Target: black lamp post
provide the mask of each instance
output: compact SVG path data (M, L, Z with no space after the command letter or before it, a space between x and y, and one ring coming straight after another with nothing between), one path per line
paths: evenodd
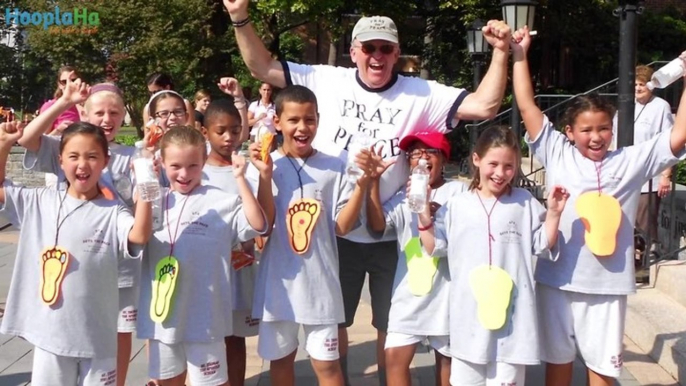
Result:
M481 66L483 63L487 53L489 52L489 45L484 36L482 29L485 25L482 20L476 19L470 26L467 32L467 43L469 55L471 56L473 62L474 70L473 85L475 92L481 81Z
M489 51L489 45L484 36L482 29L485 25L483 21L477 18L468 28L466 36L468 51L473 63L473 91L477 90L481 81L481 68ZM471 146L475 145L478 135L476 127L472 125L469 133Z
M617 147L629 146L633 144L634 136L635 85L636 48L637 44L637 15L641 13L643 7L639 7L639 0L619 0L619 7L614 11L615 15L619 17L620 21L619 70L618 87L618 130Z
M537 2L532 0L501 0L501 5L503 16L503 18L513 31L515 31L525 26L529 26L529 30L533 30L533 26ZM521 116L513 93L512 101L511 126L517 138L521 139Z

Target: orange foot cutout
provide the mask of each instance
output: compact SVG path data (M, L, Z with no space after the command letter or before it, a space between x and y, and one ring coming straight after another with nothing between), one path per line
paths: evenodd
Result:
M53 248L46 248L43 252L41 258L41 274L40 285L41 297L44 303L48 305L53 305L59 299L61 291L61 285L70 260L69 253L66 249L57 246Z
M311 241L311 235L321 210L321 205L319 201L312 199L301 199L292 203L288 210L286 221L289 235L289 242L293 250L299 254L304 254L309 248Z

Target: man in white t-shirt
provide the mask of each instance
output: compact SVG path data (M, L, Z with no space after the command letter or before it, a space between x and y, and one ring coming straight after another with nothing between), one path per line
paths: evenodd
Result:
M636 68L635 82L634 145L646 142L664 131L671 131L674 124L674 120L669 103L663 99L655 96L645 84L652 78L653 68L639 64ZM667 168L652 179L652 184L648 182L642 186L638 206L638 210L635 225L646 237L650 237L652 242L657 242L658 212L661 198L665 197L671 190L671 182L672 168ZM636 249L644 251L649 240L638 238L635 245ZM617 127L617 116L615 115L613 122L613 144L616 149ZM652 213L649 214L649 206L652 206Z
M319 130L313 144L318 151L341 157L347 157L347 147L354 133L363 132L371 136L376 149L381 148L383 157L392 161L402 154L398 144L403 137L416 131L435 131L446 133L453 129L459 120L489 119L493 117L499 109L507 81L510 28L502 21L490 21L483 30L486 38L494 48L492 63L479 88L473 93L427 80L399 75L393 69L400 55L397 27L390 18L381 16L363 17L354 28L350 55L357 68L345 68L323 65L303 65L275 60L253 28L248 17L248 0L224 0L224 4L230 14L242 56L252 74L258 79L280 88L295 84L306 86L316 93L319 106L320 119ZM395 269L398 259L394 235L380 240L370 235L363 225L342 239L338 239L340 274L346 320L339 331L339 348L343 373L346 374L348 342L346 328L352 324L366 275L369 274L369 285L372 298L373 324L378 331L377 354L381 384L385 385L384 355L383 351ZM406 161L393 164L383 175L380 184L382 202L388 201L405 184L410 172Z

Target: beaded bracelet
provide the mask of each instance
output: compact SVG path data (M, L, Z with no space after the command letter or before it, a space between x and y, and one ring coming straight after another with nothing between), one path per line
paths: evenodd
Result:
M238 28L245 26L250 23L250 19L251 18L247 17L245 19L238 21L232 21L232 23L233 27Z

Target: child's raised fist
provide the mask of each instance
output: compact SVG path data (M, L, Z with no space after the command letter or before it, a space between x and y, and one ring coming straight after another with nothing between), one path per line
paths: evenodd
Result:
M237 79L230 77L222 77L217 85L221 91L236 98L243 98L243 92L241 87Z
M69 103L74 105L85 102L89 95L90 90L90 86L79 78L72 81L71 78L73 71L69 73L69 77L63 91L62 99Z
M20 139L23 133L24 124L21 122L13 121L14 122L0 123L0 144L11 147Z

